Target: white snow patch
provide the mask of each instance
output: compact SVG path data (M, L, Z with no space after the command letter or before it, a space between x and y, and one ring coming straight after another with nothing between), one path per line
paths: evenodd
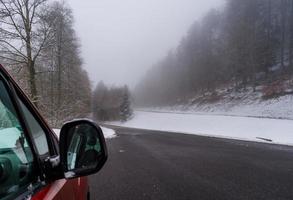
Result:
M116 134L114 130L107 128L101 126L101 128L103 132L105 138L110 139L116 137ZM56 134L59 139L60 133L60 129L53 129L53 130Z
M60 137L60 133L61 129L53 129L54 132L59 139Z
M270 140L274 143L290 145L293 145L293 120L270 119L264 118L243 117L235 116L227 116L204 114L197 114L163 113L154 112L134 111L135 115L133 119L125 123L113 122L112 124L126 127L139 128L151 130L156 130L172 132L218 137L229 138L252 141L265 142L269 142L262 139Z
M116 137L116 134L114 130L112 129L107 128L103 127L101 127L104 135L106 139L107 138L108 139Z

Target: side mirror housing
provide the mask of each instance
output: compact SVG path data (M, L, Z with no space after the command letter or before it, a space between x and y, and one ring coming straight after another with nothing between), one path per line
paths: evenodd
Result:
M63 125L60 134L60 140L59 144L60 150L60 156L61 164L64 173L64 177L69 179L78 177L85 176L98 172L104 165L107 159L107 151L105 139L102 131L100 127L95 123L86 119L82 119L78 120L71 121Z

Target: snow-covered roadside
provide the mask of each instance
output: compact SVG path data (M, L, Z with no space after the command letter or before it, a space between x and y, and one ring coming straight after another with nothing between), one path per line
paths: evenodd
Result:
M293 145L293 120L270 119L262 118L240 117L229 116L211 115L184 114L166 113L145 112L141 111L135 111L133 119L125 123L114 122L111 124L121 126L146 129L151 130L157 130L190 134L201 135L216 137L230 138L243 140L265 142L263 139L272 140L273 143Z
M107 128L101 126L101 128L103 132L104 136L106 139L110 139L116 137L116 134L114 130ZM56 134L59 138L60 133L60 129L53 129L53 130Z
M112 129L107 128L103 127L101 127L104 134L105 138L110 139L116 137L116 132Z

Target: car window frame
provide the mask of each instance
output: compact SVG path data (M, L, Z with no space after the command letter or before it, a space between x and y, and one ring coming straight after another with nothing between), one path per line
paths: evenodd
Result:
M48 125L37 109L30 100L27 96L16 83L10 75L4 72L5 75L8 76L7 79L10 84L10 89L13 94L13 100L16 101L16 105L17 109L20 113L22 122L24 123L26 127L26 132L27 130L30 135L30 140L32 140L36 153L42 162L43 162L49 157L54 156L58 156L59 154L58 144L58 140L56 135ZM45 133L47 141L48 142L49 154L41 155L39 155L33 140L32 137L33 134L31 132L28 125L27 126L27 121L24 116L25 116L21 107L20 104L19 100L21 100L38 123ZM3 73L1 69L2 65L0 67L0 73L4 74Z
M44 122L39 118L42 118L39 113L35 113L37 112L36 110L29 100L25 98L23 98L23 94L19 93L21 92L19 91L16 92L16 97L17 101L22 101L17 103L19 104L19 109L22 111L22 112L24 120L26 124L29 123L24 113L24 111L21 105L20 104L22 102L27 109L31 114L36 121L40 126L44 133L46 137L48 148L48 153L42 155L38 153L37 147L36 147L35 142L33 138L33 133L31 133L31 131L28 125L27 126L29 130L31 136L32 136L31 140L32 140L37 151L38 156L41 160L43 162L49 157L50 157L57 154L54 142L52 137L49 136L52 135L50 128L49 130L48 130Z

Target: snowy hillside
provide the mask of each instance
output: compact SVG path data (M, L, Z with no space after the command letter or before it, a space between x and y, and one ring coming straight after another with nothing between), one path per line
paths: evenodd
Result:
M162 107L144 108L140 108L139 110L147 111L151 111L185 113L192 113L220 115L240 116L259 117L269 118L286 119L293 119L293 95L291 94L286 95L277 97L278 98L263 99L261 92L253 92L252 90L248 90L244 92L233 93L228 93L223 90L219 90L216 97L208 93L206 96L201 96L194 98L187 103L183 105L179 105Z

